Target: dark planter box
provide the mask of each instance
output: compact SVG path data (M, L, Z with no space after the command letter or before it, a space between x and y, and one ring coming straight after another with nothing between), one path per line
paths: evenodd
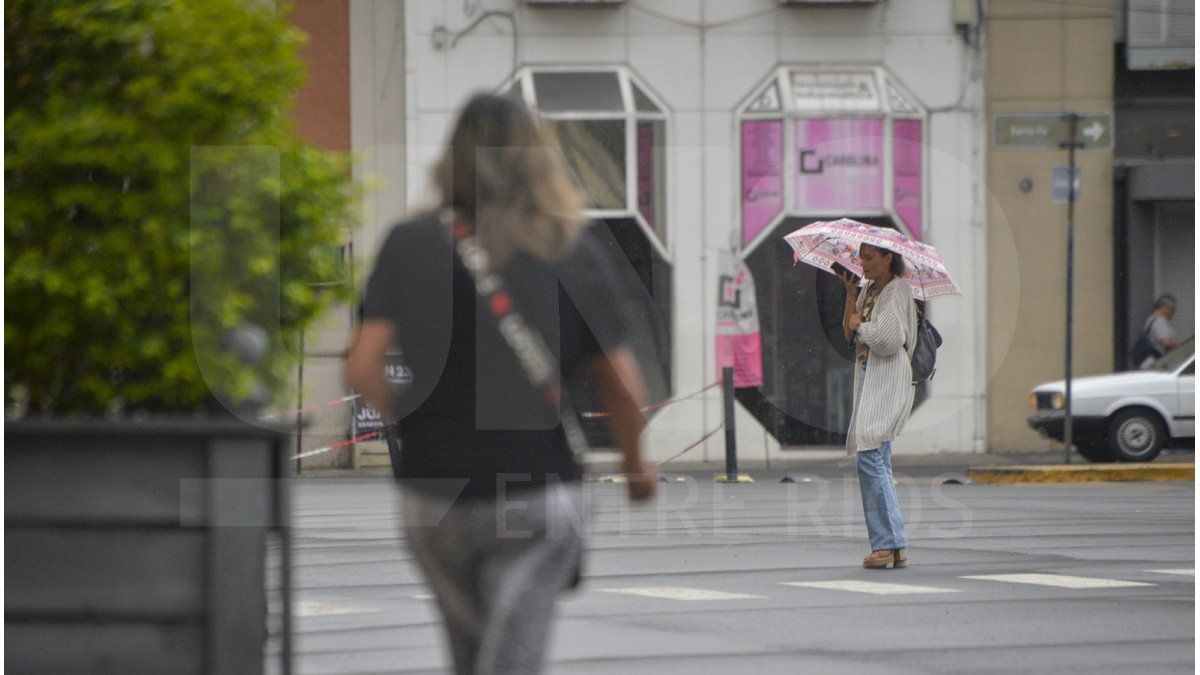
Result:
M284 588L283 671L289 670L288 594L290 570L286 532L286 446L282 432L259 428L237 420L156 419L144 421L37 419L5 424L5 457L5 666L12 672L36 673L157 672L186 673L262 673L267 614L265 580L267 538L273 532L280 538Z

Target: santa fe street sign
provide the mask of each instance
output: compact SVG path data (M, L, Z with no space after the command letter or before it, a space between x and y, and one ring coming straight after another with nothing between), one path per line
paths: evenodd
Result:
M1067 142L1068 125L1063 113L1049 112L1002 112L993 114L992 147L1010 149L1059 149L1061 143ZM1082 149L1113 149L1113 116L1111 110L1106 112L1081 114L1077 129L1077 141Z

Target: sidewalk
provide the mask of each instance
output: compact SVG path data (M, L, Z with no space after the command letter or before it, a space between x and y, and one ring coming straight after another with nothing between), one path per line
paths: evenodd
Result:
M924 455L893 455L893 465L897 473L916 477L935 476L944 473L966 474L969 470L990 467L1058 466L1063 464L1063 453L1058 452L1015 453L947 453ZM851 474L854 469L850 458L844 456L830 457L828 452L819 457L790 457L784 460L773 460L768 464L760 460L738 462L738 472L744 474L749 474L757 480L778 480L789 474L802 473L825 476L844 473ZM659 467L662 474L692 474L699 476L723 473L725 469L723 462L688 462L677 460ZM368 476L391 476L390 467L371 467L358 469L332 469L305 471L302 475L306 477ZM1146 464L1120 464L1121 468L1144 467L1157 467L1164 464L1194 464L1194 451L1190 449L1166 449L1154 462ZM588 462L588 472L594 475L620 472L620 465L610 461ZM1077 455L1072 458L1072 466L1081 467L1091 464ZM805 451L796 451L797 456Z

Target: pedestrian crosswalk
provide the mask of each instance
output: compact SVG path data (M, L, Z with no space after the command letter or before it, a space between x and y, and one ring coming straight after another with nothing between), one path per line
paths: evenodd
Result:
M761 599L763 596L740 593L681 587L634 587L630 588L616 588L600 589L605 592L665 599L687 601L726 600L745 599Z
M1195 568L1183 568L1181 569L1163 569L1145 570L1148 572L1162 574L1167 574L1185 576L1195 576Z
M1071 590L1094 590L1154 587L1158 585L1150 582L1042 573L1013 573L1011 574L965 575L953 578L962 581L1040 586ZM870 581L859 579L838 579L818 581L792 581L776 582L776 585L808 590L816 590L890 596L956 593L966 590L960 582L942 583L935 585ZM766 596L746 593L674 586L670 587L640 587L600 588L602 592L669 600L695 601L709 600L761 599ZM1144 572L1179 575L1194 574L1193 570L1167 569L1163 570L1144 570Z
M955 589L951 589L907 584L896 584L854 580L842 580L840 581L797 582L782 582L780 585L821 589L828 590L836 590L883 595L894 595L928 593L948 593L959 592Z
M997 575L978 575L961 577L967 579L1035 585L1072 589L1086 589L1154 586L1154 584L1143 582L1104 579L1052 574L1001 574Z

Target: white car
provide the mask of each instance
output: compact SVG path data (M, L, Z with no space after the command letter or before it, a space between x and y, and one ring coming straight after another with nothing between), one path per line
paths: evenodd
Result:
M1195 430L1195 346L1193 337L1158 359L1149 369L1073 379L1072 389L1072 420L1074 441L1081 455L1094 462L1147 462L1155 459L1169 439L1194 442ZM1063 437L1065 393L1065 383L1061 380L1040 385L1032 391L1031 402L1034 412L1028 423L1043 434L1061 441Z

